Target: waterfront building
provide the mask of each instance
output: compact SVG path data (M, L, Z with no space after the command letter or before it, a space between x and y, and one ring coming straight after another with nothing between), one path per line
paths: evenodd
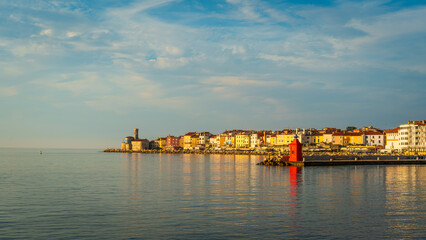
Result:
M192 147L192 140L190 140L194 137L196 137L196 132L188 132L188 133L184 135L184 147L182 148L187 149L191 149Z
M250 148L256 148L260 147L263 143L264 134L266 134L263 132L254 132L250 134Z
M157 144L158 148L166 148L167 144L167 138L159 138L156 140L154 141L158 143Z
M209 132L202 132L199 134L199 138L198 145L205 146L209 144L209 138L213 135Z
M418 126L414 121L410 121L406 124L401 124L399 127L398 133L399 137L398 139L400 146L400 151L402 152L407 151L409 146L413 146L416 145L415 133L418 128Z
M398 151L396 152L400 151L399 141L398 134L399 127L393 129L385 131L385 141L386 139L385 149L391 151L389 152Z
M179 147L179 142L180 138L178 137L173 136L169 135L166 138L166 147L168 148L172 148Z
M226 140L227 134L223 133L219 135L219 147L225 147L226 143Z
M180 146L183 150L184 146L184 136L180 136L179 139L179 148Z
M316 134L312 135L312 142L315 144L319 144L324 142L324 134L322 133L314 133Z
M271 138L273 134L271 133L267 133L265 136L265 143L266 145L270 145L271 143Z
M235 136L235 147L238 148L249 148L250 146L250 135L246 133L242 132L244 133L240 133Z
M294 136L293 132L289 129L284 129L284 130L277 133L276 136L276 145L280 146L289 145L293 140L293 136Z
M159 143L158 141L153 140L149 142L149 148L152 149L159 149L160 148Z
M121 150L123 150L127 151L132 150L132 145L131 143L135 138L131 136L126 136L128 137L125 137L123 141L121 146Z
M290 130L286 130L284 133L280 134L280 138L279 140L281 145L282 142L282 145L288 145L293 142L294 136L296 134L295 132Z
M373 146L384 147L385 145L385 134L377 130L375 131L370 131L364 132L365 136L365 145L368 146Z
M334 145L338 145L342 146L346 145L345 143L345 139L346 133L344 132L337 132L332 134L332 144Z
M333 133L323 133L323 142L327 144L333 143Z
M217 148L219 144L218 145L217 136L219 135L212 135L211 137L210 135L209 142L210 147Z
M196 134L192 135L190 139L191 141L190 149L196 149L199 145L199 134Z
M277 135L275 134L271 136L270 139L270 145L273 146L277 145Z
M225 137L225 147L230 148L235 148L235 136L231 135L229 135Z
M308 144L312 143L311 130L301 129L296 129L297 138L301 144L306 145L310 145Z
M345 134L344 139L344 145L365 145L365 140L366 138L364 133L360 132L349 132Z
M131 142L133 152L134 151L136 151L145 150L149 148L149 140L145 139L136 139Z
M251 133L249 137L250 137L250 146L248 147L252 148L256 148L260 146L259 142L258 141L261 134L258 133L260 132L255 132Z
M419 121L410 121L406 124L399 125L398 135L398 139L400 144L400 151L404 152L407 151L411 153L416 154L420 153L422 154L426 153L426 120Z

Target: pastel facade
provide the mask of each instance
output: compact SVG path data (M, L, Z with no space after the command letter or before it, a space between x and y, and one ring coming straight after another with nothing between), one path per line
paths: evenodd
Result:
M170 136L167 136L166 141L166 147L179 147L179 143L180 137L176 137L172 136L168 135Z
M398 134L399 127L397 128L385 131L386 141L385 149L392 151L400 151L399 141Z
M400 151L406 151L414 153L426 154L426 120L419 121L410 121L406 124L399 125L398 135L399 134Z
M363 133L359 132L360 133L354 132L352 133L346 133L344 145L364 145L365 143L365 135Z
M166 148L167 144L167 138L160 138L154 141L158 143L158 147L161 148Z
M288 145L293 141L294 137L294 133L290 131L285 131L277 135L277 145L281 146Z
M323 136L323 142L327 144L332 143L333 143L333 133L324 133Z
M198 144L203 146L208 145L209 142L209 138L213 135L209 132L203 132L199 134L199 139Z
M315 144L319 144L324 142L324 134L317 133L317 134L312 135L312 142Z
M131 143L135 138L131 136L126 136L128 137L125 137L121 145L121 150L123 150L127 151L132 150L132 145Z
M183 148L186 149L191 149L192 147L192 138L196 137L196 132L188 132L188 133L184 135L184 143Z
M277 135L272 135L270 138L270 145L275 146L277 145Z
M236 144L235 139L236 141L235 136L229 135L225 137L225 141L224 146L230 148L235 148Z
M149 148L152 149L159 149L160 147L159 142L157 141L153 141L155 140L149 142Z
M250 146L250 135L246 134L237 134L235 137L235 147L238 148L249 148Z
M184 149L202 149L206 147L219 148L225 148L253 149L267 146L278 147L288 146L294 139L296 135L299 142L306 146L312 144L331 144L355 148L361 146L369 147L376 149L382 147L388 150L403 152L405 151L417 153L424 151L426 155L426 120L421 121L410 121L406 124L402 124L398 128L382 132L381 130L371 127L366 127L349 132L345 131L335 132L340 129L328 128L322 130L308 129L285 129L281 131L258 131L236 130L226 131L220 134L214 135L208 132L190 132L180 137L169 136L150 142L146 139L138 139L138 129L135 129L134 136L126 136L121 144L121 150L129 150L137 151L149 148L159 148L176 149L180 147Z
M145 139L136 139L131 142L133 152L134 151L138 151L145 150L149 148L149 140Z
M220 147L220 135L212 135L209 139L209 144L211 147L218 148Z
M344 146L345 144L345 133L341 132L337 133L334 133L332 136L332 143L333 145L337 145Z
M373 146L384 147L385 145L385 134L381 132L377 131L372 132L370 131L368 132L364 132L365 136L365 145L368 146Z
M255 148L260 147L260 141L263 135L262 133L252 133L250 136L250 148Z

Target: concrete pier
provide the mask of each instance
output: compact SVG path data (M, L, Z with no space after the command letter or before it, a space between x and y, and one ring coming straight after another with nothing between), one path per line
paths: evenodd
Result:
M329 166L350 165L399 165L420 164L426 164L426 160L422 159L423 160L409 159L403 159L399 160L344 160L326 161L320 160L322 161L314 161L316 160L302 162L303 166Z

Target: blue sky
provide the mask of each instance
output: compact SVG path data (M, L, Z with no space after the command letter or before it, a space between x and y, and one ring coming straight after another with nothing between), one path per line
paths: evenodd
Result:
M193 130L205 130L218 133L228 129L263 129L345 127L351 124L358 127L370 125L382 128L392 128L407 121L426 118L426 1L263 1L259 0L195 1L150 0L142 1L82 0L52 1L24 0L16 1L0 0L0 147L117 147L124 136L132 133L134 127L139 127L142 136L151 139L169 134L180 135Z

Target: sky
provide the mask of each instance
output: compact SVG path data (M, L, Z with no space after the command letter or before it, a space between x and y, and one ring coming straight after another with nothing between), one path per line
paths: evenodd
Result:
M0 147L23 147L92 148L119 147L123 137L133 134L133 128L139 128L140 136L151 140L169 135L182 135L190 131L207 131L218 133L231 129L276 130L287 128L313 128L357 126L373 126L384 129L393 128L410 120L426 119L426 0L391 1L381 0L356 1L298 0L236 0L214 1L176 0L19 0L0 0Z

